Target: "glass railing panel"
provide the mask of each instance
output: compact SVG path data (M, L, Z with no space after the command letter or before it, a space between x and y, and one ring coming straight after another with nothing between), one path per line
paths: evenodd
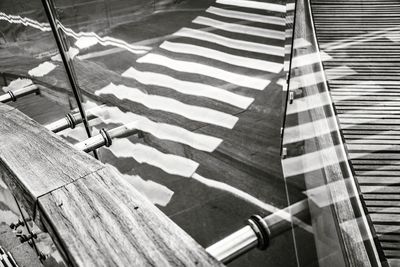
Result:
M288 190L289 206L306 199L308 203L311 221L300 223L293 219L293 232L296 242L296 248L299 265L304 266L314 265L323 266L380 266L378 254L370 227L359 195L359 191L348 162L347 154L344 147L322 64L323 59L318 48L309 1L299 0L296 7L296 19L294 33L293 52L290 65L290 73L288 97L282 149L283 158L282 163L286 184L296 186L303 193L299 195Z
M40 0L19 2L11 1L0 1L0 30L1 34L0 47L0 102L13 106L41 124L46 125L63 118L65 114L75 109L77 105L72 93L65 71L64 65L57 59L58 49ZM30 241L34 257L41 255L42 263L47 266L64 266L63 261L49 235L35 225L27 215L22 215L9 189L4 183L0 181L0 201L1 205L0 224L9 225L25 218L28 223L13 230L8 227L10 232L14 235L15 241L34 232L38 237ZM29 255L24 261L29 262ZM22 213L25 208L21 206Z
M94 134L103 128L112 133L119 132L110 147L99 149L100 160L117 168L125 177L204 247L209 246L242 226L251 214L267 215L285 207L287 203L279 156L282 119L282 91L285 75L283 70L286 2L266 3L218 1L88 1L74 2L55 0L54 4L61 29L67 40L78 83L83 92L86 111L94 113L99 119L90 123ZM276 266L296 266L291 233L286 233L276 240L268 253L253 252L231 264L238 265L264 266L267 261ZM75 130L60 133L73 142L79 141Z

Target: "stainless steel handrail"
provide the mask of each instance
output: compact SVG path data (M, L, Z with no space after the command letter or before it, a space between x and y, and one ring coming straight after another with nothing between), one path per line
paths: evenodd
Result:
M16 102L18 98L28 95L33 94L38 94L40 93L39 88L37 85L33 84L19 89L13 90L8 91L6 94L0 96L0 102L3 103L7 103L12 101Z
M223 263L228 263L251 250L257 247L263 250L267 248L269 243L269 240L280 235L284 232L291 230L293 226L296 226L299 220L302 222L308 220L310 216L308 205L308 200L303 200L292 205L282 210L269 215L264 218L258 217L253 217L248 221L248 225L235 232L207 248L206 251Z

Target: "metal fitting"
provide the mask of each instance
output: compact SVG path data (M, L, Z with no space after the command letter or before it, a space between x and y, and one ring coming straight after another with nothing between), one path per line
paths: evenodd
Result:
M76 121L74 117L71 113L69 113L65 115L65 119L67 120L69 128L74 129L76 125Z
M45 252L40 251L39 254L39 260L41 261L45 261L49 256L50 255L43 253Z
M287 153L287 148L285 147L282 148L282 153L281 157L282 159L286 159L287 155L288 151Z
M24 221L23 221L19 219L17 223L11 223L10 226L11 229L16 230L19 226L23 226L25 225Z
M269 228L267 224L263 218L261 216L257 215L252 215L248 221L249 226L252 228L255 233L257 237L258 241L257 247L261 250L265 250L269 245L270 241L270 237L271 233Z
M23 243L24 243L37 238L37 234L32 232L33 233L31 233L27 235L24 234L20 236L20 242Z
M10 90L9 92L8 90L8 93L11 99L11 101L16 102L17 100L17 98L14 93Z
M112 144L112 140L110 136L107 131L103 128L100 131L100 133L104 139L104 144L106 147L110 147Z
M291 90L289 93L289 104L293 104L294 98L294 94Z

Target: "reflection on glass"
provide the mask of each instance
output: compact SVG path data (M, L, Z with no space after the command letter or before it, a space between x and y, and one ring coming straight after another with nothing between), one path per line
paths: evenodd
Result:
M285 157L282 162L286 185L296 185L303 190L301 195L288 191L289 203L293 204L307 198L311 220L308 234L300 227L295 227L293 231L296 241L296 246L299 264L303 266L308 266L316 261L319 266L346 266L350 265L373 266L380 266L379 259L370 227L363 209L354 177L350 168L340 132L323 68L313 25L309 1L298 1L296 13L296 20L290 74L289 91L283 140L283 149Z
M2 1L0 5L0 30L1 34L0 47L0 79L0 99L5 96L14 95L12 101L6 103L17 108L38 122L45 125L61 118L77 105L75 100L70 97L72 92L66 78L64 66L58 61L53 59L58 55L58 50L41 3L37 0L28 2ZM34 243L35 251L33 255L40 253L48 258L42 262L48 266L62 266L63 262L50 237L30 221L27 226L38 235ZM0 222L1 226L9 225L18 221L22 216L10 192L5 184L1 181L0 185L1 191L0 195L2 207ZM13 231L16 241L21 234L28 235L27 227L21 227Z
M285 207L286 199L279 158L279 131L281 123L280 104L282 84L285 31L285 2L250 4L216 0L156 1L82 1L78 4L63 0L54 0L59 24L69 43L68 53L72 59L78 82L85 96L84 105L88 114L93 114L98 118L91 121L94 135L104 128L113 138L111 146L99 150L101 160L116 167L125 177L202 245L208 246L240 227L252 213L266 215ZM271 254L258 253L255 257L245 257L232 264L262 266L267 259L277 266L295 266L295 261L290 232L276 240L279 245L271 249ZM79 148L85 150L90 148L81 142L82 132L78 128L59 132ZM282 247L291 252L289 258L278 253ZM94 136L92 148L103 138Z

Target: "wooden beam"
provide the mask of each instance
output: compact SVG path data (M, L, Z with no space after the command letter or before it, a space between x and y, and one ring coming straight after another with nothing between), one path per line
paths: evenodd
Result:
M61 252L69 263L74 266L142 266L146 265L167 266L192 266L196 265L211 266L222 266L188 235L137 191L117 173L83 152L78 151L55 135L17 110L0 104L0 175L31 216L49 232Z

